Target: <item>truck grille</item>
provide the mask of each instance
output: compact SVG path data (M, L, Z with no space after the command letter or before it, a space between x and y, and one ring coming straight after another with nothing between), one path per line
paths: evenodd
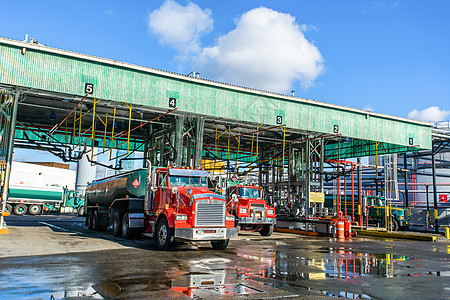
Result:
M218 203L214 203L210 204L209 201L207 202L198 201L196 206L195 225L198 227L204 227L225 226L225 203L221 201Z

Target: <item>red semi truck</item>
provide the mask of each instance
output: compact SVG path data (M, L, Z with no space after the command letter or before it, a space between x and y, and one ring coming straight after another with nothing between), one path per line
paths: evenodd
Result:
M228 188L227 194L228 196L228 211L236 217L236 225L245 230L258 231L263 236L269 236L272 234L274 226L276 222L275 213L275 209L267 205L266 201L263 198L262 191L260 187L249 185L236 185Z
M158 168L139 169L95 181L88 185L86 191L86 224L90 229L99 230L104 230L111 225L115 236L121 236L129 239L141 234L155 238L159 250L167 250L173 245L175 238L190 241L210 241L213 248L217 250L222 250L226 248L231 237L238 236L234 215L227 213L225 197L211 192L208 188L208 173L202 170L179 168Z

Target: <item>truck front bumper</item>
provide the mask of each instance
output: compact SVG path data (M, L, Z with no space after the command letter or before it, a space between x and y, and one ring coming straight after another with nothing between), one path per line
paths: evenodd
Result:
M260 225L269 224L276 224L276 218L266 218L248 217L239 217L238 220L240 225L253 224L262 224Z
M221 240L228 239L238 235L238 230L236 226L232 228L175 228L175 238L178 238L186 240L198 241L202 241Z

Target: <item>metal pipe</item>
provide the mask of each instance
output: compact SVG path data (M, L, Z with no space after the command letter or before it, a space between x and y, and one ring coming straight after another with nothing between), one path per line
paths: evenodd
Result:
M404 205L406 208L409 207L408 190L408 180L407 163L407 157L405 152L403 157L404 159L404 174L405 186L404 201Z
M150 160L145 160L147 161L148 171L148 175L145 180L145 190L144 207L144 211L148 216L150 209L149 201L150 199L150 191L152 183L152 179L151 181L152 175L152 164Z
M64 122L74 111L83 101L89 94L86 94L77 104L64 118L60 123L56 124L55 125L49 132L51 134L59 128Z
M436 179L435 160L435 154L433 150L432 152L432 162L433 188L434 207L435 229L435 233L438 233L439 226L438 223L438 219L437 200L437 196Z
M428 231L429 221L429 194L428 189L429 191L429 187L427 184L426 189L426 205L427 209L426 218L426 228Z

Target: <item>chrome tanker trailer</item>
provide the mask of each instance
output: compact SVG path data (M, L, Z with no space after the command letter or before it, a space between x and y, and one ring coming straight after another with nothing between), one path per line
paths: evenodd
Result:
M139 169L95 181L88 185L86 191L86 225L92 230L104 230L111 224L114 236L121 236L128 239L133 238L142 233L155 239L159 249L165 250L171 247L175 238L194 241L211 241L213 249L225 249L228 244L229 238L237 235L237 229L234 225L234 217L227 212L225 197L212 193L208 189L207 171L178 168L154 168L152 173L147 169Z

